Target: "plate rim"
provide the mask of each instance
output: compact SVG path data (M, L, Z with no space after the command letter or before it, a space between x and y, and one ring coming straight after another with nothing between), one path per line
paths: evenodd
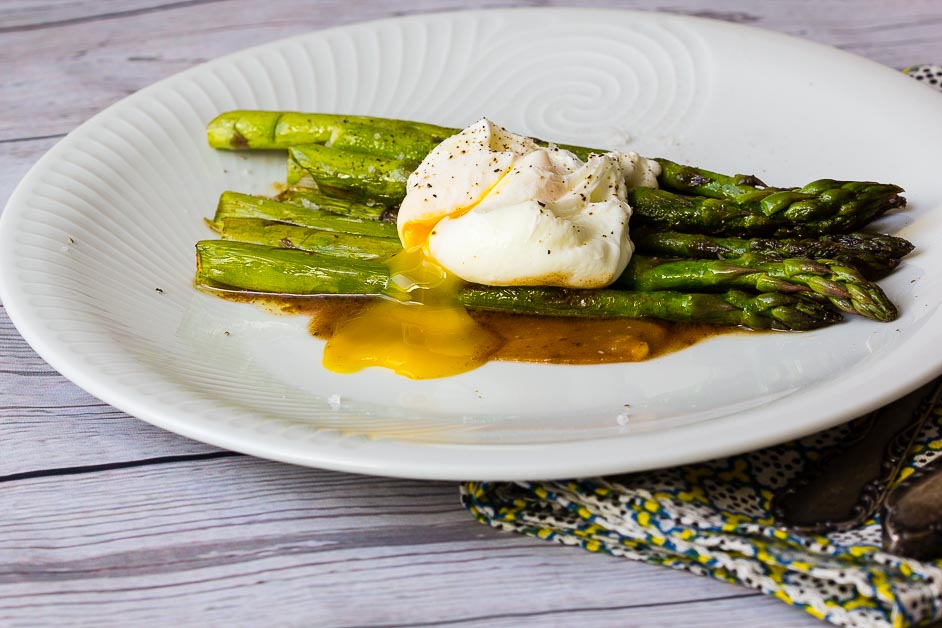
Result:
M626 434L620 437L557 442L516 444L412 442L381 438L364 447L384 447L387 454L374 461L361 447L357 456L338 456L335 450L320 451L312 444L304 456L264 442L252 443L236 434L207 429L175 419L143 397L136 398L121 388L113 389L94 372L60 349L27 314L25 295L17 296L5 256L0 250L0 299L13 325L38 355L59 373L95 397L136 418L188 438L235 451L282 462L355 473L434 480L503 480L548 479L627 472L684 464L757 449L837 425L894 400L928 382L942 372L942 357L937 358L933 367L906 378L904 384L862 402L847 405L824 420L787 425L765 430L761 435L726 439L658 461L643 459L616 462L626 437L641 443L662 441L663 431ZM239 57L250 57L258 51L343 30L374 27L393 22L421 21L443 16L514 13L544 13L615 14L696 24L705 22L781 38L796 45L820 48L895 74L896 70L836 48L767 29L682 14L609 8L553 7L515 7L491 9L453 10L374 19L292 35L231 52L158 80L100 110L60 139L34 163L12 191L0 218L0 242L10 238L19 207L25 207L29 184L50 163L70 146L70 141L119 108L130 107L166 85ZM724 432L736 431L749 426L749 413L738 412L719 418ZM680 427L690 438L714 433L719 429L715 420ZM562 451L584 460L559 472L555 455ZM476 464L454 464L455 451L466 451L482 457ZM530 461L523 470L514 453L526 457ZM439 469L443 462L451 465Z

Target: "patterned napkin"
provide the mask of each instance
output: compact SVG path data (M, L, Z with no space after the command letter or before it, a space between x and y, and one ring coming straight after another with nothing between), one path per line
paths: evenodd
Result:
M942 65L936 65L924 64L909 67L904 69L903 72L915 79L920 81L942 92Z
M860 420L800 440L721 460L617 477L550 482L469 482L460 487L462 502L479 521L497 528L609 554L685 570L758 589L834 624L853 626L907 626L942 618L942 560L921 562L892 555L881 549L881 523L874 517L849 530L818 535L798 533L777 524L771 513L773 496L834 445L851 439L863 428ZM938 404L914 441L896 481L900 481L942 454L942 404ZM942 91L942 66L915 66L903 72Z

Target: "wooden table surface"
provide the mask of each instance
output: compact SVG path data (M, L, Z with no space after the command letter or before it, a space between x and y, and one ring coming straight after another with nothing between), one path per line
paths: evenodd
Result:
M448 625L715 626L812 626L817 621L777 601L741 587L495 531L473 521L459 504L454 483L385 479L294 467L226 452L151 427L91 397L45 364L19 335L0 308L0 626L67 625ZM104 107L153 82L220 55L290 35L368 19L457 8L562 4L539 1L384 0L372 2L269 0L4 0L0 5L0 198L3 204L27 169L63 136ZM837 46L898 69L918 62L942 62L942 2L935 0L738 0L719 4L705 0L606 1L584 4L676 12L750 24Z

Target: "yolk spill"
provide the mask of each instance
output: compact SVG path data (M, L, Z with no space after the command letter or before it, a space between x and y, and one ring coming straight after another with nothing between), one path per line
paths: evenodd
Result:
M385 367L401 375L415 379L427 379L448 376L472 370L484 364L503 342L498 335L476 323L456 298L462 282L439 265L427 252L428 238L442 217L427 220L416 220L404 225L402 231L404 250L387 261L390 279L387 291L388 299L381 299L339 326L326 344L323 361L324 368L341 373L355 372L371 366ZM471 210L505 178L506 170L470 204L453 209L447 216L456 218Z
M370 366L386 367L401 375L415 379L427 379L457 374L477 368L487 362L490 355L501 346L501 338L476 323L458 302L457 294L462 282L448 273L424 252L422 246L406 249L387 261L390 270L389 299L380 299L337 327L326 346L323 361L325 368L340 373L355 372Z

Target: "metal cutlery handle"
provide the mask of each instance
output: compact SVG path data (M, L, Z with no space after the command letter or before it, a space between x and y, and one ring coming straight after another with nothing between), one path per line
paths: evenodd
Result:
M852 528L872 517L878 512L902 466L915 438L942 396L942 377L900 399L863 417L863 426L851 440L838 446L800 474L772 501L773 514L780 523L797 530L812 533L821 533Z

